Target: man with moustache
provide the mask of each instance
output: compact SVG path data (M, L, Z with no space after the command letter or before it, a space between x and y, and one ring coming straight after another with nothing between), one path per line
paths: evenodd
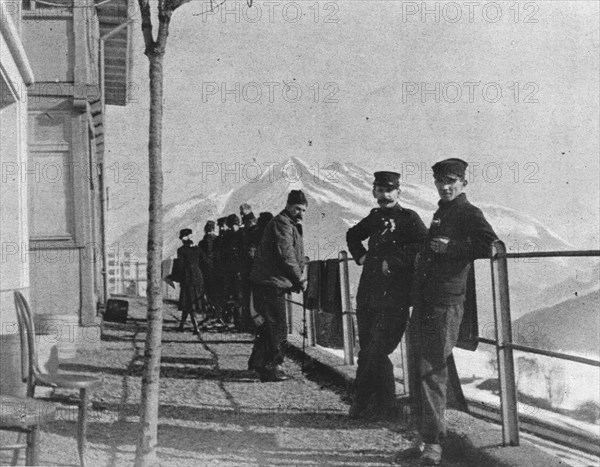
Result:
M276 382L288 379L281 367L283 360L282 345L286 342L287 332L285 294L292 290L298 292L306 289L306 283L303 277L303 272L305 259L304 254L302 224L303 215L307 208L307 200L302 190L292 190L288 195L286 207L266 225L252 267L250 278L252 285L253 302L257 313L262 317L263 322L258 329L251 357L248 364L249 368L255 370L263 382L268 381Z
M441 462L442 450L440 443L446 433L445 416L448 375L447 360L457 342L464 309L467 277L472 263L475 259L490 257L492 244L498 237L480 209L471 204L463 191L467 185L465 174L468 164L461 159L449 158L432 166L435 183L440 199L430 227L428 237L422 248L416 267L414 294L414 311L410 326L414 328L415 341L414 346L418 373L417 396L417 413L420 418L420 433L423 440L405 453L400 453L400 458L419 454L422 465L437 465Z
M358 365L354 387L353 401L349 413L350 418L359 418L368 416L385 417L396 413L395 383L392 363L388 357L400 342L408 321L414 258L428 232L417 212L401 207L398 201L400 193L399 182L400 174L393 172L376 172L372 193L379 206L371 211L369 215L347 231L346 237L349 250L357 264L363 266L357 296L357 316L360 350L358 354ZM361 243L368 238L368 251Z

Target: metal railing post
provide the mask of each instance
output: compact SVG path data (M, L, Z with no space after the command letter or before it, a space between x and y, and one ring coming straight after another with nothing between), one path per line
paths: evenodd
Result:
M121 280L121 294L124 295L125 293L125 266L123 261L122 260L120 264Z
M135 290L135 294L138 298L140 295L140 288L139 269L139 261L136 261L136 265Z
M353 313L350 292L349 278L348 255L346 251L340 251L338 256L340 272L340 288L342 303L342 318L343 332L344 354L344 363L347 365L354 365L354 346Z
M501 402L503 445L519 446L519 422L516 385L512 345L512 332L509 293L508 270L505 245L501 240L493 243L493 257L491 261L491 268L496 340L496 351L497 355Z
M293 310L291 300L291 293L286 293L285 297L286 299L286 308L287 326L287 330L288 334L292 334L294 330L293 325Z

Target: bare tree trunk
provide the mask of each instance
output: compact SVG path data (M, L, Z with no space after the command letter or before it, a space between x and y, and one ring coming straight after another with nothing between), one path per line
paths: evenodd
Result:
M162 147L163 65L164 49L155 53L149 53L150 103L149 148L149 219L147 253L147 332L145 346L140 413L140 429L136 452L135 465L140 467L158 465L158 459L156 453L159 399L160 385L159 387L163 309L161 284L161 269L163 238L162 221L162 202L163 182L161 152Z
M174 11L191 0L158 0L158 28L156 40L154 39L150 5L150 0L138 0L142 21L141 25L145 46L145 54L149 60L150 103L149 144L149 219L147 253L147 332L145 344L144 362L140 408L140 428L136 450L135 467L148 467L158 465L158 458L156 453L160 386L160 371L163 306L161 270L163 239L163 230L162 196L163 190L162 157L163 77L163 62L171 18Z

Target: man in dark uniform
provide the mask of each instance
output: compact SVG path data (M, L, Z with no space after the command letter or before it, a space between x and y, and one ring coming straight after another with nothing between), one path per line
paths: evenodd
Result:
M212 219L206 222L204 229L205 234L202 240L197 244L206 258L206 265L204 265L202 270L204 277L206 298L210 305L214 305L216 299L215 294L215 278L214 274L215 258L215 250L214 245L216 237L215 228L215 223Z
M376 172L372 192L380 207L373 209L369 215L348 231L346 236L348 247L356 263L364 266L357 294L357 317L360 349L352 404L349 414L351 418L365 417L371 398L374 404L374 416L395 413L395 384L393 366L388 356L398 345L404 332L409 316L411 285L414 258L419 247L427 235L427 229L416 212L401 207L398 202L400 174L393 172ZM361 243L368 238L368 249Z
M250 281L250 274L255 253L255 249L252 244L252 239L254 232L257 228L257 220L252 211L242 216L242 222L243 226L240 231L242 251L241 258L241 274L242 300L240 330L246 332L254 331L254 327L250 312L250 296L251 292Z
M214 305L216 305L220 313L225 305L224 290L223 286L224 284L224 274L225 276L223 257L223 250L222 246L225 233L228 229L226 225L227 217L222 217L217 219L217 225L219 230L214 242L214 268L213 268L215 280L215 287L214 294L215 298Z
M225 306L225 316L227 321L231 323L232 320L239 326L242 295L241 274L242 268L242 242L240 228L240 218L235 214L230 214L226 221L228 229L224 234L221 246L222 248L222 258L224 269L224 282L223 282Z
M249 368L256 371L262 381L283 381L287 379L280 366L283 361L282 346L287 339L286 307L285 294L290 291L306 290L306 282L303 278L304 261L305 263L302 226L303 215L307 208L307 200L302 190L293 190L289 193L285 209L272 219L265 227L251 271L252 292L254 305L263 322L258 329L252 353L248 364Z
M491 253L491 245L498 237L480 209L470 204L463 192L467 184L465 173L468 164L461 159L451 158L436 163L432 168L436 187L440 196L439 207L434 215L427 239L423 246L416 266L414 295L415 347L419 376L418 413L420 417L420 431L424 445L420 455L422 465L437 465L441 462L442 450L440 442L446 431L445 422L446 396L448 377L447 360L457 342L463 314L467 277L472 263L475 259L489 257Z
M198 334L198 325L196 320L195 313L200 312L202 308L203 292L203 276L201 270L201 265L203 261L203 255L198 247L193 245L191 238L192 233L192 229L181 229L179 237L183 244L177 251L177 258L180 263L181 276L180 289L179 308L182 312L182 316L179 327L179 331L183 331L188 314L190 316L193 326L193 333Z

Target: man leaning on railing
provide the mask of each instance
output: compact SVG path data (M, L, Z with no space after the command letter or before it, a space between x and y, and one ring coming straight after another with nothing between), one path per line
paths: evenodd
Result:
M440 199L430 227L428 236L418 258L413 286L413 302L414 310L410 325L415 327L414 350L418 364L417 404L422 440L412 448L400 453L399 457L419 456L422 465L437 465L441 462L442 450L440 443L446 433L445 416L448 375L447 360L457 342L464 309L467 277L473 260L489 256L491 244L496 240L497 236L480 209L470 204L463 192L466 186L465 171L468 164L460 159L453 158L438 162L432 168L436 186Z

